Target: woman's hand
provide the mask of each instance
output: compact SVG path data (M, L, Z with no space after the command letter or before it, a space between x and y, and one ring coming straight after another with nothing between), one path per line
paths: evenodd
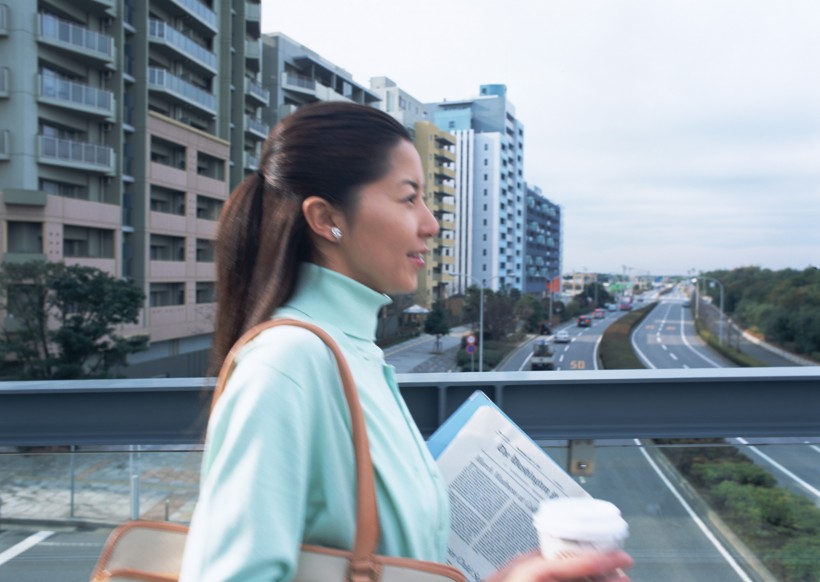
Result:
M633 561L629 555L621 551L577 557L566 558L554 561L545 560L538 552L522 555L511 562L504 568L489 578L486 582L584 582L588 581L603 582L629 582L629 577L624 574L622 569L630 567Z

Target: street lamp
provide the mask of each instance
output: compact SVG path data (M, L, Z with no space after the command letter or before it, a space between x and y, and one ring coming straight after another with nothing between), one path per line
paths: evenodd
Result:
M454 273L455 276L465 277L479 285L480 298L479 329L479 371L483 372L483 350L484 336L483 332L484 328L484 289L487 284L491 283L494 279L506 276L514 276L514 272L509 272L505 275L496 275L489 278L476 279L472 276L465 273Z
M692 282L697 286L698 278L700 278L713 281L719 285L720 291L719 299L720 301L720 326L719 341L720 345L724 345L724 337L725 333L724 328L724 320L725 316L724 309L724 286L719 280L713 277L700 274L698 277L692 277Z

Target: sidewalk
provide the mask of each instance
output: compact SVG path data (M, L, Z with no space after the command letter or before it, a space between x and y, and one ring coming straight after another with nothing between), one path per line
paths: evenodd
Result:
M103 449L71 451L67 449L38 449L36 453L17 453L10 449L0 449L0 530L5 524L25 522L82 527L87 526L113 526L136 515L144 519L189 522L198 493L201 458L201 449L184 450L167 448L159 450L112 451ZM455 356L462 336L471 330L467 327L458 327L441 339L441 350L435 351L435 337L424 335L385 349L386 362L396 367L397 373L434 373L449 372L455 369Z

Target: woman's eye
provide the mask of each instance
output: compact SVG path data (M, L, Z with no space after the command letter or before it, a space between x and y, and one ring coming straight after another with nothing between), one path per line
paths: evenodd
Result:
M416 193L411 195L405 198L405 202L412 204L415 204L417 197Z

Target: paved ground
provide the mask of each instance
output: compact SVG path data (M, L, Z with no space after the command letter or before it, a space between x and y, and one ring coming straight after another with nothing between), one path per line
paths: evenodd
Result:
M170 519L176 521L189 521L197 493L201 451L176 449L120 451L81 449L73 452L66 448L15 453L14 449L0 449L0 523L21 520L42 522L115 524L136 516L148 519ZM448 372L455 369L455 355L462 335L468 332L469 328L454 328L449 336L444 336L438 349L432 336L421 336L385 350L386 359L400 373Z

